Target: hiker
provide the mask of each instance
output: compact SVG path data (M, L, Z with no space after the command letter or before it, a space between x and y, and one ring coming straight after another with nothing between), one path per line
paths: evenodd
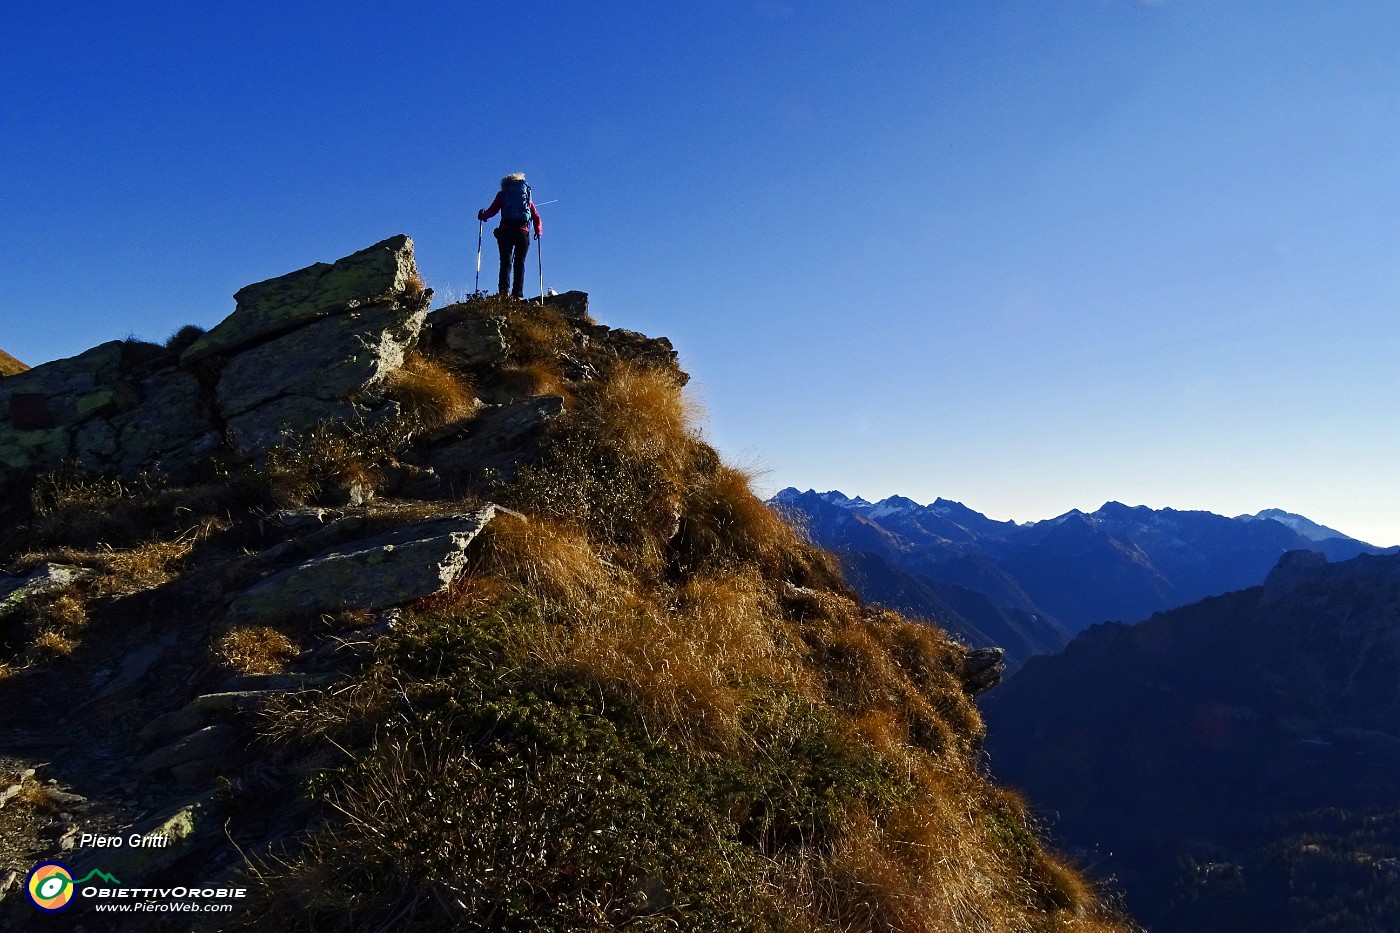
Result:
M498 242L500 256L499 293L504 295L511 284L511 269L513 264L514 276L513 297L522 299L525 258L529 248L530 228L533 223L535 240L540 238L542 231L541 219L531 198L530 188L522 172L505 176L501 181L501 188L489 208L478 211L478 219L484 223L500 211L503 220L493 233Z

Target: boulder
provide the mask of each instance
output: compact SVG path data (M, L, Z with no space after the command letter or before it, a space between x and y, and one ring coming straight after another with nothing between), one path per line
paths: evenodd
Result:
M964 690L971 696L975 697L987 692L1000 683L1006 669L1004 649L997 647L987 647L969 650L963 662L959 677Z
M487 411L457 427L452 436L442 442L428 455L428 465L438 474L452 482L459 483L488 469L508 472L534 459L536 442L541 428L564 413L564 398L556 396L537 396Z
M272 576L234 597L226 616L232 625L272 621L292 616L366 607L385 608L444 591L466 568L466 549L497 512L496 506L489 505L471 512L455 513L408 525L377 536L335 546Z
M564 293L546 295L543 300L545 305L552 308L565 317L577 323L593 323L588 308L588 293L580 291L572 290Z
M174 475L184 475L208 457L221 443L221 434L203 412L200 389L195 377L177 370L167 370L155 374L143 381L140 388L141 400L132 410L109 421L114 437L113 465L121 475L133 475L146 467L159 463L162 469ZM98 463L97 457L91 457L84 461Z
M11 577L0 577L0 619L18 609L21 604L34 597L59 590L85 577L92 575L93 571L85 568L45 562L23 576Z
M318 263L297 271L248 286L235 293L236 311L197 340L183 354L182 363L186 365L211 356L231 354L333 314L403 295L417 278L412 239L404 235L397 235L330 264Z
M94 415L114 410L119 403L125 344L121 341L109 341L74 357L52 361L0 381L0 417L16 432L38 431L74 425Z
M390 303L349 311L308 325L233 357L221 372L216 393L219 410L226 419L247 411L263 403L288 394L332 401L377 387L389 373L401 367L408 351L415 342L427 311L424 301L411 304Z
M469 314L463 315L456 321L445 325L442 329L442 342L460 364L470 367L483 366L495 367L505 364L508 353L508 346L505 336L505 319L498 316Z
M70 457L94 472L111 472L130 477L158 463L165 472L180 476L201 465L222 440L217 428L206 416L197 379L168 366L173 357L158 346L113 340L73 358L51 362L6 379L0 389L0 483L57 468Z

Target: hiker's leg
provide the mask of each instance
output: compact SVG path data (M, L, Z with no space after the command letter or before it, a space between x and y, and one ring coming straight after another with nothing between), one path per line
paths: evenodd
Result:
M510 236L502 235L507 232L498 227L494 233L497 240L500 258L500 265L498 281L498 293L503 295L508 293L509 287L509 276L511 265L512 242Z
M514 279L513 296L519 298L523 297L523 285L526 256L529 250L530 242L528 231L519 231L515 242L514 263Z

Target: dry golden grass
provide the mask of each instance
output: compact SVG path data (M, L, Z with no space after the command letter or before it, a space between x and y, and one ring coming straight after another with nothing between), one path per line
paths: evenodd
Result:
M407 359L402 367L390 373L385 382L389 395L400 403L408 415L423 428L430 430L459 421L471 415L476 410L477 404L472 388L464 376L451 370L440 362L415 353Z
M124 596L150 589L170 581L178 575L183 562L193 550L198 540L223 525L212 521L201 528L173 540L152 541L134 548L114 548L103 546L91 549L60 548L22 555L17 562L23 567L32 567L47 561L84 567L99 571L90 586L98 595Z
M507 364L498 371L497 378L502 389L510 398L524 398L551 395L572 399L572 394L557 362L550 360L533 360L528 362Z
M49 785L31 779L23 781L20 790L13 799L14 803L34 809L46 810L55 808L58 804L58 791Z
M276 705L275 735L299 739L370 734L399 695L412 696L423 721L455 728L464 695L510 722L529 723L530 749L555 749L509 780L486 774L466 732L440 748L426 732L408 733L402 750L371 749L368 779L335 800L346 832L297 868L319 883L318 867L397 838L427 859L455 847L505 858L559 842L536 818L519 825L515 806L484 806L506 792L544 801L551 820L565 812L547 781L552 773L606 774L642 799L675 766L683 784L718 760L736 767L685 785L687 809L712 807L705 826L743 849L743 875L793 919L790 929L899 932L1056 930L1123 931L1123 925L1097 918L1093 891L1070 866L1042 852L1020 800L993 787L980 769L981 719L958 678L967 651L936 628L861 606L829 555L813 546L752 493L750 472L722 464L696 430L697 411L677 370L613 359L599 364L599 378L565 386L557 359L576 345L570 327L552 310L504 305L512 377L523 394L575 394L577 404L551 428L545 462L525 467L501 491L507 503L533 517L499 514L474 546L468 571L445 592L412 604L406 628L380 642L381 659L361 684L313 703ZM482 790L481 819L404 838L406 800L433 785L464 787L459 778ZM390 883L385 904L406 903L417 877ZM716 872L740 850L718 846L703 856ZM647 834L667 834L671 817L644 815ZM611 751L614 743L649 760L645 767ZM495 864L471 883L503 879L503 866ZM481 835L506 831L502 844L481 846ZM527 900L561 880L532 887Z
M687 476L694 461L696 441L696 425L702 413L698 402L684 391L684 385L678 371L620 361L609 372L590 401L592 417L596 417L601 433L625 460L641 461L657 466L668 480L678 481Z
M215 648L216 657L224 664L243 675L277 674L285 672L288 662L301 652L299 648L286 634L265 626L247 626L231 629L221 638Z
M750 562L761 568L767 578L775 581L786 580L801 586L818 585L821 592L842 591L844 587L829 555L805 543L796 531L751 491L752 474L736 467L720 465L710 473L697 477L685 487L683 540L680 545L694 564Z
M413 274L406 280L404 287L404 294L410 298L417 298L422 296L426 290L426 284L420 273L415 270Z
M575 527L540 519L530 519L504 513L492 520L485 535L482 564L487 573L512 592L577 612L614 602L619 598L618 569L603 562L585 533Z
M48 656L66 657L72 654L77 646L77 642L67 635L58 631L50 630L41 633L34 639L32 646L35 651Z
M615 599L610 612L588 612L578 625L537 650L545 664L574 671L602 684L622 684L642 708L649 710L658 733L670 731L726 745L736 740L744 707L751 698L747 685L758 681L779 683L796 681L791 662L796 651L775 622L774 600L757 574L736 573L724 576L693 578L680 590L675 606L659 612L654 602L640 597Z
M512 302L505 309L506 336L512 360L519 363L544 362L556 364L561 355L575 347L575 335L569 323L556 310L533 303Z

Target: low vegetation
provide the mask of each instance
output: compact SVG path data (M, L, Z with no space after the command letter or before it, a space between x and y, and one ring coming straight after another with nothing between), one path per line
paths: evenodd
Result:
M491 523L468 571L449 592L414 604L355 686L274 708L268 730L284 746L342 748L343 764L312 776L307 788L336 818L305 845L259 865L262 902L248 924L265 928L603 930L1117 930L1082 877L1040 845L1020 800L990 784L978 769L981 720L957 677L965 650L934 628L860 606L826 554L807 544L754 496L745 474L723 464L693 428L694 411L675 369L616 360L592 379L568 384L572 413L554 424L541 460L479 492L520 512ZM542 308L510 317L511 365L556 373L569 325Z
M967 650L936 628L860 604L833 563L756 498L748 474L724 463L696 429L697 409L668 357L613 351L551 308L481 297L446 311L503 318L505 356L487 374L442 352L414 357L383 389L400 403L402 419L290 435L250 466L225 469L205 486L171 487L154 475L127 483L66 470L37 485L26 521L2 545L8 570L56 559L96 571L68 589L27 603L22 646L0 659L12 669L64 662L65 651L83 651L85 610L194 579L225 596L265 574L259 553L300 543L277 524L277 509L374 500L367 528L463 507L463 501L394 501L393 485L420 439L473 417L482 398L559 395L566 404L524 466L482 472L461 491L469 505L489 500L506 507L471 546L468 568L449 590L405 606L388 632L366 611L204 631L201 662L224 675L284 672L325 633L373 640L365 664L331 686L270 701L252 749L303 777L301 792L320 805L309 832L247 855L255 902L218 929L302 930L741 931L1126 931L1076 870L1044 849L1021 800L990 782L980 768L982 722L960 679Z

